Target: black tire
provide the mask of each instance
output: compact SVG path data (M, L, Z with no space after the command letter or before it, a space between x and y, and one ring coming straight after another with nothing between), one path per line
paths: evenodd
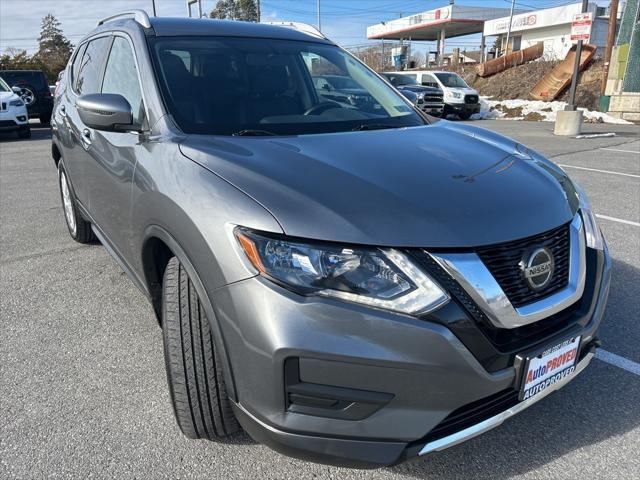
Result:
M58 180L65 219L70 235L76 242L84 244L94 242L96 238L91 228L91 223L86 221L82 216L78 210L74 192L61 162L58 163Z
M37 90L32 86L28 84L17 84L13 86L21 88L21 93L18 94L28 108L36 104L38 99Z
M472 115L472 113L470 112L463 112L458 114L458 116L463 120L469 120Z
M17 134L19 138L24 139L32 138L31 137L31 132L30 128L26 128L28 129L24 129L18 130Z
M169 262L164 273L162 307L164 351L167 376L174 412L178 425L185 436L194 439L202 438L212 440L222 438L241 430L233 412L223 377L223 367L213 340L208 320L194 287L185 270L175 256Z

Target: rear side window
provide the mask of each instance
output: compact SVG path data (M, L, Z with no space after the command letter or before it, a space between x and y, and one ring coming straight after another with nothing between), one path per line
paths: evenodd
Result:
M75 90L79 95L99 92L99 84L102 62L107 47L111 37L103 37L90 41L87 46L82 58L75 81Z
M74 59L71 69L71 77L68 83L73 85L77 78L78 74L85 48L86 48L86 44L82 44L79 48L77 53Z
M128 101L131 106L135 123L141 123L144 110L134 55L130 45L128 41L122 37L115 37L106 66L102 88L102 93L109 93L120 94Z
M439 88L439 84L433 76L429 74L423 74L422 79L422 84L426 86L435 87Z

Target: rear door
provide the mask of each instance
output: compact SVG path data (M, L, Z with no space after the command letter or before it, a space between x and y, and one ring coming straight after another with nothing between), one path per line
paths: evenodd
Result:
M111 35L93 39L83 46L72 66L71 72L72 76L62 97L56 114L62 116L67 140L63 144L63 157L66 170L76 197L86 209L89 205L89 193L86 181L86 166L91 157L89 153L91 146L88 137L90 133L88 129L82 122L77 112L76 101L80 95L99 92L101 75L106 51L111 41Z
M91 130L90 135L91 146L88 151L91 157L86 165L86 177L89 190L89 208L95 222L116 254L126 261L129 253L131 184L138 154L147 154L147 135L131 132L111 132ZM104 74L100 89L101 93L120 94L131 104L134 124L147 126L146 113L133 45L129 39L122 34L114 34L113 40L104 69Z

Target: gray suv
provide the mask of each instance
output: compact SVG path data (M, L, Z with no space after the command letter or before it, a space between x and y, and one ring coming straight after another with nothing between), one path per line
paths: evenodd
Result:
M179 428L190 438L221 439L243 428L252 438L288 455L330 464L367 467L388 465L450 447L496 426L571 381L593 358L609 287L611 261L584 193L558 166L513 140L483 129L425 117L382 78L320 34L302 25L279 26L198 19L152 18L138 10L104 20L78 46L66 70L54 108L52 154L57 168L66 221L72 238L83 244L98 239L152 304L162 329L169 390ZM321 98L312 79L328 73L348 77L381 106L375 110Z

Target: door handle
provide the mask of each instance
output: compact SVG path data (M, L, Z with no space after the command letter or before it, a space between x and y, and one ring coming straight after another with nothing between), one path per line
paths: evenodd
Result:
M83 143L87 148L91 143L91 131L86 128L82 130L81 138Z
M66 109L65 105L61 105L60 107L60 111L62 115L66 115Z

